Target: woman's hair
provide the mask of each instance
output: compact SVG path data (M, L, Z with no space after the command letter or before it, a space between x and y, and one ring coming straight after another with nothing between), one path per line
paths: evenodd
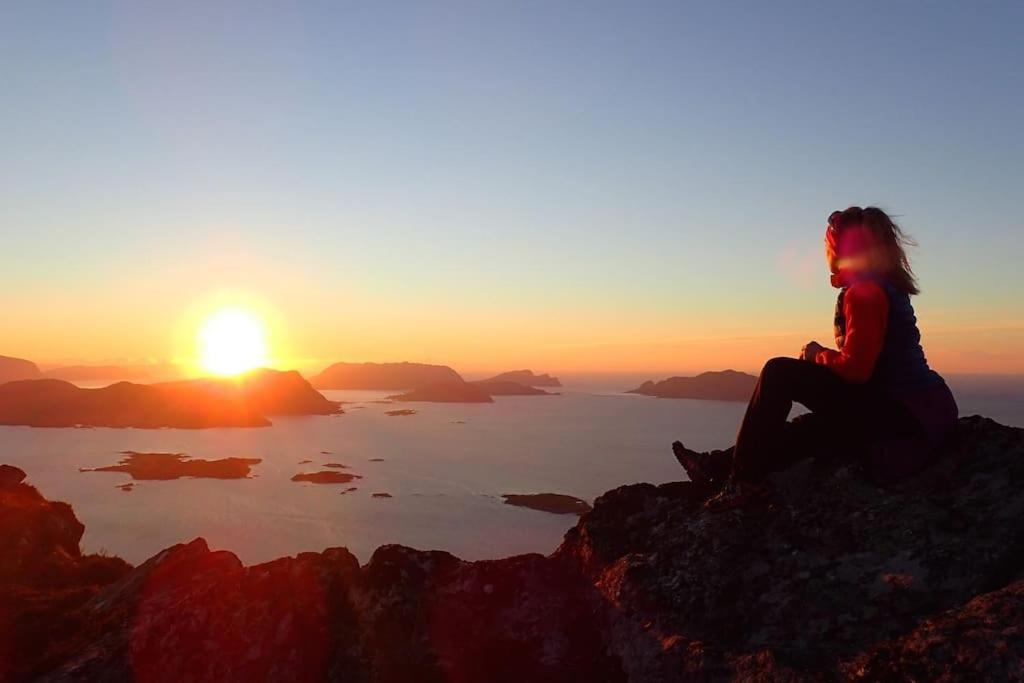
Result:
M892 285L909 295L919 294L916 278L911 267L905 248L917 245L899 227L885 211L876 207L863 208L854 206L833 214L829 222L831 228L838 237L846 230L858 226L863 226L884 253L885 276Z

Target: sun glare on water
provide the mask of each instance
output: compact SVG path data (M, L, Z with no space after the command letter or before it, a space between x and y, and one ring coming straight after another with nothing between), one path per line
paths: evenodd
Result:
M268 348L264 324L258 317L245 310L237 308L226 308L218 311L209 316L200 327L198 334L200 364L204 370L217 375L234 375L268 364Z

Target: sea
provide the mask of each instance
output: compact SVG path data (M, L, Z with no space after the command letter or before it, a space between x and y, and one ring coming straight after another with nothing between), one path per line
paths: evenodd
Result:
M662 483L686 479L671 453L670 443L677 439L698 450L730 446L745 407L742 403L654 398L624 393L631 386L578 380L551 396L496 396L494 404L385 403L387 392L327 391L328 398L344 402L342 416L275 417L271 427L197 430L161 429L47 429L0 426L0 462L20 467L47 498L69 502L86 528L82 550L116 555L136 564L169 546L203 536L212 548L232 550L247 564L343 545L365 563L378 546L395 543L422 549L443 549L465 559L486 559L531 552L551 553L576 520L575 515L559 515L505 504L503 494L560 493L591 501L609 489L636 482ZM249 478L139 481L128 492L117 487L131 481L129 474L80 470L117 464L125 451L179 453L198 459L259 458ZM963 415L982 414L1008 425L1024 427L1024 378L951 378ZM346 485L291 481L294 474L324 470L325 463L340 463L360 478ZM413 415L388 416L396 408L414 408Z

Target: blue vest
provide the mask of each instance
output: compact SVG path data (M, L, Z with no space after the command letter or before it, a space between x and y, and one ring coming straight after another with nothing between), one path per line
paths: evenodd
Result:
M942 377L929 367L923 350L915 313L909 295L899 290L882 278L870 278L882 287L888 298L889 308L884 344L869 382L897 396L910 394L944 385ZM846 335L846 321L843 302L848 286L842 288L838 296L835 314L835 335L838 348L843 349Z

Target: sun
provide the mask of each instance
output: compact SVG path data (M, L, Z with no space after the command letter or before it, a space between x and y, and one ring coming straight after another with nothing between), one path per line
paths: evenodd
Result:
M201 367L208 372L219 375L234 375L268 364L268 348L264 324L257 316L241 308L225 308L215 312L205 319L198 331L199 358Z

